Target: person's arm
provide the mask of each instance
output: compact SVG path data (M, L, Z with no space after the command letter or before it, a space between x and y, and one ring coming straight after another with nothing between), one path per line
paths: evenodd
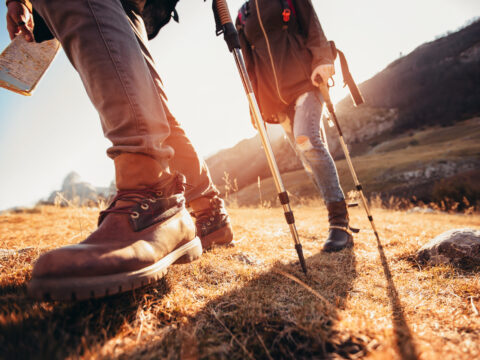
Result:
M333 60L333 55L330 46L321 26L317 16L310 0L295 0L295 5L296 15L304 37L305 39L305 45L312 55L312 62L311 66L312 76L312 82L316 85L318 85L314 79L320 74L325 84L334 73Z
M21 33L27 41L31 42L34 40L33 33L33 23L32 6L29 0L6 0L7 12L7 29L9 33L10 39L13 39L17 34Z

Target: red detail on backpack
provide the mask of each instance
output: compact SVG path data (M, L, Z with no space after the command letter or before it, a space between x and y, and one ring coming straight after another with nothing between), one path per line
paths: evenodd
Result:
M239 19L241 24L244 25L245 25L245 20L243 18L241 10L239 11L238 12L238 17Z
M282 13L283 17L283 21L285 22L289 22L291 13L290 9L284 9Z

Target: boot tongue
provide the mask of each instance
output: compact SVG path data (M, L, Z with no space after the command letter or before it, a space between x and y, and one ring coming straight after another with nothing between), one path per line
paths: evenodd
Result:
M204 211L209 210L211 207L211 199L206 197L201 197L190 202L189 205L195 213L200 213Z
M142 186L132 189L123 189L119 188L116 196L112 201L107 209L101 212L98 222L98 226L109 213L123 213L128 214L134 206L143 202L157 198L168 198L174 195L183 194L185 185L185 177L179 173L171 174L164 172L157 183L150 187Z
M153 189L158 192L159 197L168 197L177 194L184 193L185 190L186 180L185 176L180 173L176 172L172 174L167 173L163 173L159 180L159 182L153 186Z
M199 223L207 221L213 216L215 216L215 213L223 206L223 202L217 197L212 198L201 198L194 201L190 203L192 210L191 214L197 221Z
M169 197L173 195L181 193L184 191L185 178L181 173L176 172L175 174L163 173L156 184L154 184L150 187L144 186L137 189L130 189L124 191L130 191L134 192L138 190L138 201L125 200L121 198L116 202L116 206L133 206L141 200L142 195L144 195L145 199L154 198L156 197L161 198Z
M130 188L124 187L118 187L118 192L127 191L134 191L138 190L139 192L146 191L151 191L155 193L157 197L166 197L183 192L185 183L185 177L181 174L177 172L173 174L168 173L164 172L159 177L156 182L148 185L141 184L137 184Z

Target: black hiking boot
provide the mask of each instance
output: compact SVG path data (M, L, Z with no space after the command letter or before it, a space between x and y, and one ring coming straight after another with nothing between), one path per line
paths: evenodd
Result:
M195 223L197 231L197 235L201 240L203 248L208 249L215 245L227 245L231 243L233 238L233 232L228 213L225 208L223 200L216 196L212 198L203 198L196 200L190 204L192 208L191 216L195 218Z
M329 252L334 252L342 250L345 248L353 246L353 237L352 230L349 226L349 219L347 207L345 200L327 203L328 216L330 225L329 230L329 234L322 251Z

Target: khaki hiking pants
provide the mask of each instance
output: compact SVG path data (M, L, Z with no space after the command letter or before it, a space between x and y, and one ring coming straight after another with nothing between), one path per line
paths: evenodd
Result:
M139 13L144 1L121 0L32 0L33 7L43 18L51 31L61 44L68 58L79 74L89 97L99 114L105 136L111 141L113 145L106 151L109 157L114 158L121 153L140 153L148 155L159 161L165 169L175 170L185 175L189 186L185 195L188 202L204 196L210 197L218 193L212 182L206 164L197 154L192 144L179 124L168 109L160 77L148 48L148 41L144 23Z

